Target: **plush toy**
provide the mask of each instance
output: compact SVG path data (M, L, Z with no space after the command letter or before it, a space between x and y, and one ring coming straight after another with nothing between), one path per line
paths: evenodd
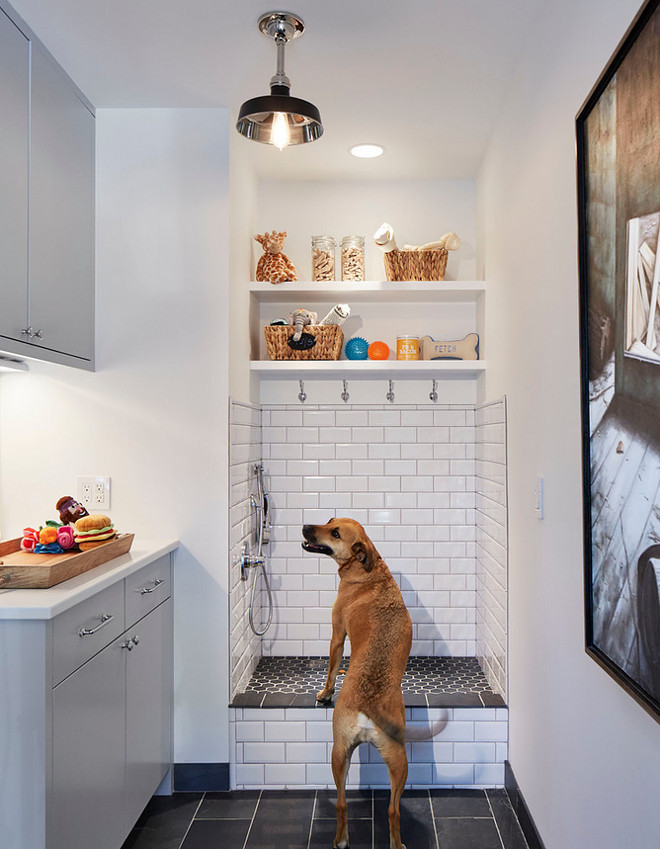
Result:
M58 511L60 520L65 525L74 523L79 519L89 514L86 508L71 496L65 495L58 500L56 504L56 510Z
M256 280L260 282L268 281L274 284L289 281L298 281L295 267L286 255L282 253L283 243L287 235L286 231L278 232L274 230L270 233L266 232L262 235L257 235L253 238L261 244L265 254L259 259L256 271Z
M309 311L303 308L301 308L294 311L290 316L290 322L294 327L293 341L298 342L302 336L303 328L308 325L316 324L317 320L317 313Z

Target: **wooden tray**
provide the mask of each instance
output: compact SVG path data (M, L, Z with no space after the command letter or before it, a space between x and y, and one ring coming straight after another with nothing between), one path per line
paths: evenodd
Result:
M121 534L96 548L81 552L77 551L58 554L40 554L25 552L20 549L21 537L0 543L0 589L21 588L48 588L67 580L104 563L129 551L135 534Z

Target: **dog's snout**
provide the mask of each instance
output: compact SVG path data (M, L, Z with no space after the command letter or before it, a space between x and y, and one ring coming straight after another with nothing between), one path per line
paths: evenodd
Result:
M303 536L307 539L309 539L314 533L314 526L312 525L303 525L302 530Z

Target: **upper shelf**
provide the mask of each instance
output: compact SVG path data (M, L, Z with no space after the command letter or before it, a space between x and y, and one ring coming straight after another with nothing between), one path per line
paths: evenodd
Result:
M476 303L485 292L485 282L464 281L397 282L381 281L349 282L317 282L301 281L278 284L255 282L249 284L250 293L261 303L298 303L306 299L332 302L347 298L361 302L418 303L442 302L447 303Z
M251 371L267 376L291 377L296 378L329 376L344 378L361 376L366 377L397 377L474 379L484 372L486 367L485 361L434 360L430 361L399 361L395 360L379 361L366 360L362 361L341 360L335 361L272 361L251 361L250 366Z

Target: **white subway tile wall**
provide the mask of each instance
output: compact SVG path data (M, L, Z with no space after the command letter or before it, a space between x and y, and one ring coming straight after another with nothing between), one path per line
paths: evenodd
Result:
M230 710L231 739L235 747L235 759L232 765L231 784L233 789L292 788L334 788L330 762L332 746L332 710L323 708L307 709L256 709L240 708ZM436 722L447 719L447 725L437 736L426 741L406 744L409 766L407 788L443 787L448 788L488 788L504 786L504 763L507 757L508 713L507 708L432 709L409 707L406 711L407 727L427 729ZM387 770L374 746L362 745L355 752L348 775L347 788L389 788Z
M231 401L230 406L230 433L229 452L230 474L230 643L231 650L231 697L242 691L253 672L261 656L261 639L252 633L248 619L248 608L250 597L250 583L254 576L250 574L250 582L241 582L240 558L245 540L253 549L255 533L253 513L250 503L250 494L256 492L254 465L261 461L262 440L261 429L261 411L258 407ZM257 622L261 621L257 610ZM260 602L260 592L256 598Z
M507 677L507 553L508 549L507 488L506 400L502 400L477 406L475 410L476 434L476 499L477 657L491 687L506 699Z
M326 523L330 517L347 515L362 523L399 583L413 622L413 655L474 656L477 650L476 571L475 414L473 406L392 407L335 406L269 406L262 410L263 461L271 497L273 529L268 566L276 604L273 625L262 641L263 655L327 656L331 630L331 610L338 584L337 567L329 558L314 557L301 549L301 525Z

